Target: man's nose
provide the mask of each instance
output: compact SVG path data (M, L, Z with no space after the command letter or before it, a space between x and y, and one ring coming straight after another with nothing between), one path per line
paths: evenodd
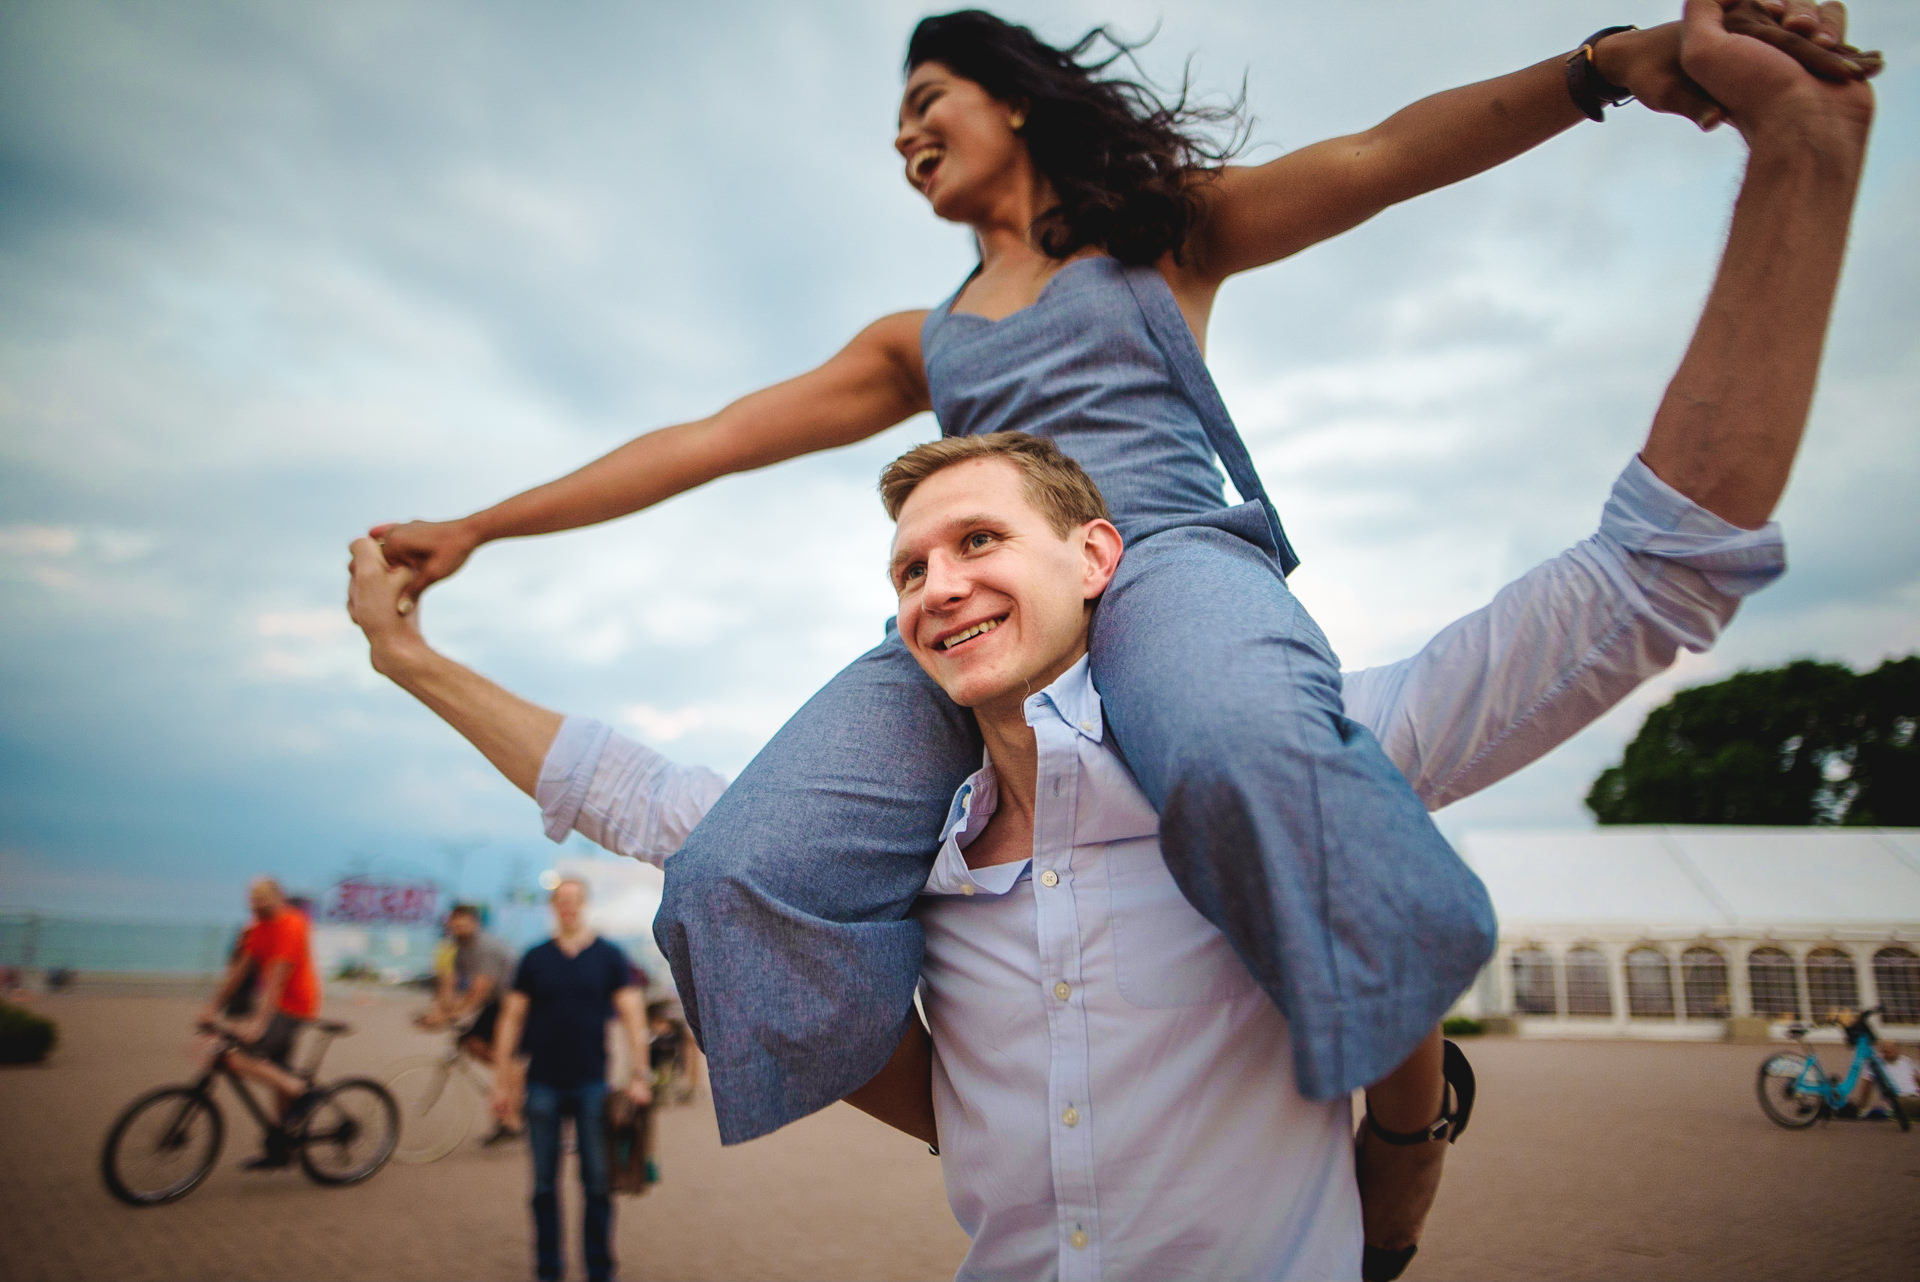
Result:
M925 583L922 592L923 608L932 611L942 611L965 599L971 589L970 581L962 565L952 557L936 553L927 562Z

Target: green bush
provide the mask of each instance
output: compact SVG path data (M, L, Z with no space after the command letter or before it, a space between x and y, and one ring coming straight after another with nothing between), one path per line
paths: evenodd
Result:
M45 1059L58 1041L57 1026L49 1019L17 1006L0 1002L0 1063L34 1063Z
M1443 1035L1452 1037L1479 1036L1485 1031L1484 1026L1480 1021L1469 1017L1457 1016L1444 1019L1442 1026Z

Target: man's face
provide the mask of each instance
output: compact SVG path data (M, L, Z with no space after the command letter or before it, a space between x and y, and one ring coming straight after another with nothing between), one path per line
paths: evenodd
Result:
M254 883L249 890L249 901L251 910L258 920L265 921L273 917L281 907L281 897L276 888L267 883Z
M898 630L917 662L958 704L979 710L1041 690L1085 653L1089 602L1104 589L1118 552L1118 537L1106 522L1092 522L1061 537L1025 498L1023 473L1006 459L980 458L956 464L930 476L912 492L899 514L889 573L899 597ZM1105 558L1093 544L1112 548Z
M447 934L456 941L463 942L472 938L478 933L479 923L477 917L467 913L454 913L447 920Z
M559 884L552 893L552 910L562 933L571 933L576 930L583 918L586 892L578 882L566 881Z

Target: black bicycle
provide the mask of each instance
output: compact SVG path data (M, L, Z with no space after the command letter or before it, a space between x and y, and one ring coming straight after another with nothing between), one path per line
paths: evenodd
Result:
M101 1157L101 1174L112 1195L133 1206L152 1206L179 1200L199 1186L216 1162L224 1138L225 1120L212 1092L217 1077L227 1079L262 1132L263 1141L283 1140L312 1181L327 1185L349 1185L366 1179L383 1167L394 1152L399 1129L399 1112L393 1098L383 1085L368 1078L348 1078L317 1087L314 1078L331 1040L352 1031L347 1024L318 1020L310 1026L320 1040L299 1076L316 1092L309 1108L286 1131L230 1066L227 1056L245 1044L223 1026L201 1026L219 1040L206 1069L194 1083L159 1088L138 1098L123 1111L108 1134Z

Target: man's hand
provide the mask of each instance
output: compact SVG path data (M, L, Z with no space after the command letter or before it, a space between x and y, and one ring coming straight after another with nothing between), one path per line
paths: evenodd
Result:
M1838 129L1844 140L1863 145L1873 114L1874 96L1864 77L1840 80L1822 79L1810 74L1774 41L1736 32L1729 11L1746 0L1687 0L1683 18L1681 69L1724 109L1752 146L1759 138L1785 131L1804 138L1815 128ZM1825 30L1844 36L1845 7L1836 3L1821 6Z
M644 1107L651 1104L653 1097L649 1074L636 1070L630 1076L626 1089L626 1093L631 1102L638 1107Z
M1876 75L1882 66L1878 54L1864 54L1844 44L1846 15L1842 4L1816 4L1809 0L1730 0L1725 7L1725 30L1730 34L1755 37L1781 51L1817 77L1839 83ZM1721 106L1681 68L1681 53L1684 22L1672 22L1648 29L1616 33L1601 40L1594 48L1595 67L1601 77L1632 92L1636 100L1653 111L1684 116L1706 131L1718 126L1726 116Z
M491 1110L496 1119L503 1124L510 1125L515 1124L516 1102L512 1093L504 1083L496 1081L490 1097Z
M375 538L369 536L355 540L350 546L348 612L354 623L359 626L368 639L372 664L375 670L390 676L393 662L413 648L424 647L418 624L418 613L403 593L413 573L404 567L390 564Z
M405 568L410 572L401 592L409 610L428 586L455 573L479 545L480 539L464 521L436 522L415 520L403 523L387 523L371 527L368 537L378 542L389 564Z

